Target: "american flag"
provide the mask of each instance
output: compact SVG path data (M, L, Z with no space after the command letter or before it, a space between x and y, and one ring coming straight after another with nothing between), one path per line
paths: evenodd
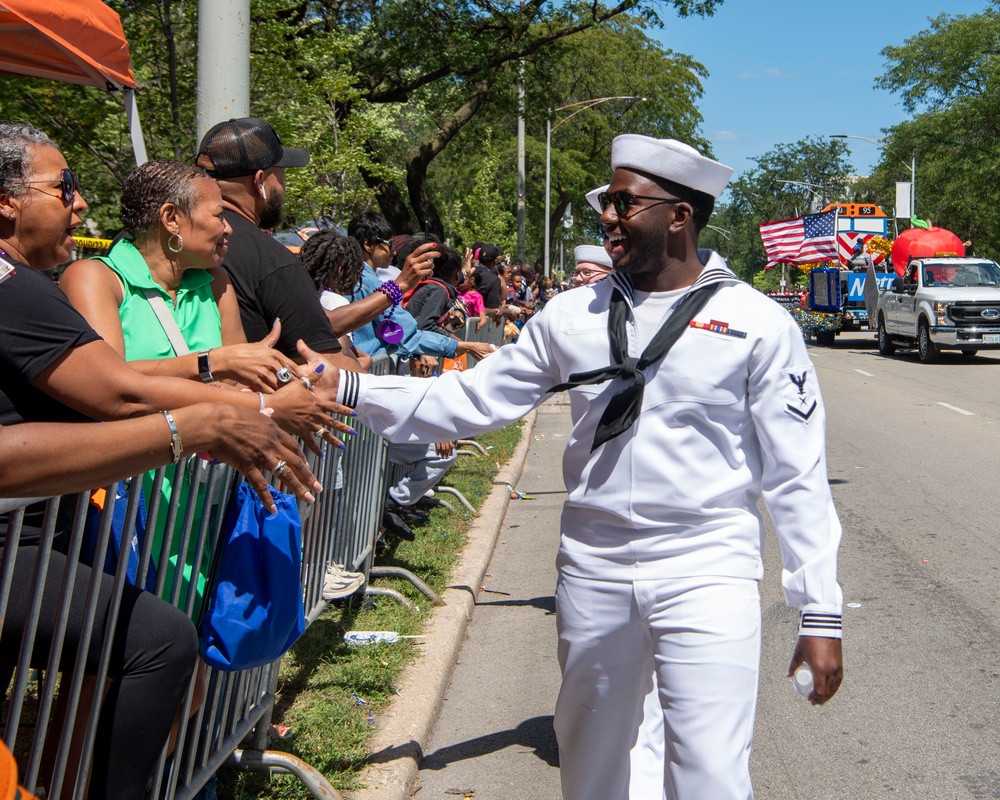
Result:
M805 216L763 223L759 225L761 235L768 259L768 267L781 263L797 264L837 259L839 255L836 234L836 210L824 213L810 214Z
M837 236L838 249L841 264L847 265L853 254L853 250L856 242L860 241L865 244L876 235L871 233L839 232ZM876 252L872 253L874 265L878 266L886 259L882 253Z

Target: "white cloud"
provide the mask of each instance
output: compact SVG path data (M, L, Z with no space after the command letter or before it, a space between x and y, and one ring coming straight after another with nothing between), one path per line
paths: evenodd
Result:
M710 133L710 138L714 141L738 141L740 137L737 133L727 130L721 130Z
M785 79L794 77L793 73L785 72L778 68L774 67L765 67L755 70L747 70L741 73L738 77L741 79L749 79L753 80L760 79Z

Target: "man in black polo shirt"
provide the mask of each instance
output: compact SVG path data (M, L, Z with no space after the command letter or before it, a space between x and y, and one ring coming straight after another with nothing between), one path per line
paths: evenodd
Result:
M264 231L279 224L285 191L284 174L285 167L303 167L309 162L309 155L304 149L284 148L272 126L261 119L249 117L218 123L206 133L200 145L196 163L215 178L222 192L226 218L233 230L223 263L236 291L243 325L248 341L259 341L269 332L276 319L281 320L281 336L275 348L292 358L299 358L296 343L300 338L314 351L332 356L330 360L347 369L358 369L357 362L344 354L321 306L313 282L295 255Z

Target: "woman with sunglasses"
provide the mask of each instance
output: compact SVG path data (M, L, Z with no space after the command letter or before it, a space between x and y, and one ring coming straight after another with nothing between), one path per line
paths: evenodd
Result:
M175 378L143 375L132 368L87 324L50 279L41 273L71 259L73 236L88 208L62 154L45 134L26 124L0 122L0 260L15 271L0 284L0 425L13 427L24 422L75 422L122 419L153 414L155 420L142 423L148 437L135 440L135 449L184 456L205 437L194 434L186 412L180 419L161 411L212 402L211 420L224 440L200 442L219 458L243 471L269 509L275 508L262 471L279 469L288 490L311 502L319 487L295 441L258 413L258 396ZM91 775L90 797L141 798L195 667L196 639L193 626L184 614L152 595L128 586L115 634L122 642L114 651L109 676L113 683L102 704ZM83 627L83 601L90 578L89 568L76 564L80 603L74 595L60 669L96 670L100 641L75 665L75 641ZM66 558L53 551L31 666L45 667L54 620L44 612L58 602ZM17 601L26 596L15 590L5 615L0 646L0 679L11 674L26 611ZM31 581L38 537L20 538L11 587ZM107 614L112 578L102 578L99 615ZM66 437L66 465L74 462L75 440ZM324 410L347 412L341 406L316 398Z

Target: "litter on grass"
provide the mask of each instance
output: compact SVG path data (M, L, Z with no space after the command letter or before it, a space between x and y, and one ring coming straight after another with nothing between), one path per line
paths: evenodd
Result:
M401 639L420 639L425 638L421 635L401 635L393 631L350 631L345 633L343 638L345 642L350 645L367 645L375 643L396 643Z

